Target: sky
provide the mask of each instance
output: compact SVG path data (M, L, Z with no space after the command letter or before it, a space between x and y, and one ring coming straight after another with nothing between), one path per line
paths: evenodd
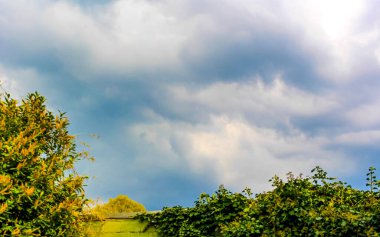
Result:
M288 172L310 174L311 169L319 165L331 175L358 188L365 188L365 174L370 166L380 167L380 2L376 0L179 0L80 0L0 0L0 78L3 88L18 100L35 91L45 95L49 110L66 112L71 122L70 131L79 141L87 143L96 162L79 162L76 167L79 172L89 176L86 188L87 197L105 201L122 193L143 204L151 211L174 205L191 206L201 192L212 193L222 184L235 193L249 186L254 193L271 190L269 179L275 175L282 177Z

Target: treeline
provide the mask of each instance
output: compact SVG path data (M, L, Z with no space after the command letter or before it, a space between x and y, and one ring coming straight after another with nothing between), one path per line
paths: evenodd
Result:
M161 236L205 237L216 236L234 237L251 236L380 236L380 195L378 191L379 184L375 176L375 168L371 167L367 175L367 181L368 191L360 190L353 188L348 184L330 177L320 167L316 167L312 172L311 176L295 176L290 172L284 180L276 176L270 180L274 189L271 191L257 194L253 196L250 189L246 189L241 193L233 193L221 186L213 195L201 194L193 208L186 208L179 206L164 208L161 212L153 214L145 214L138 217L143 221L148 221L150 225L156 228Z

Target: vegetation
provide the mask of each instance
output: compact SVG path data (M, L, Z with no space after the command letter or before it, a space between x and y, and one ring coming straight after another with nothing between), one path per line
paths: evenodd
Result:
M7 94L0 99L0 214L0 236L79 236L82 223L79 216L86 201L83 191L83 184L85 177L78 175L74 169L74 164L88 155L76 151L75 138L68 133L68 120L63 112L56 115L46 109L45 99L37 93L30 94L19 103Z
M104 220L105 218L123 216L129 215L127 214L138 212L138 213L145 212L147 212L146 211L145 207L141 204L129 198L128 196L124 195L119 195L115 198L110 198L108 202L104 204L99 204L89 210L88 211L87 218L91 220Z
M85 210L86 229L87 236L96 237L108 237L124 235L127 236L136 236L157 237L157 234L155 230L149 226L147 222L143 223L135 219L136 213L145 213L146 211L145 207L141 204L131 199L125 195L120 195L115 198L110 198L108 202L104 204L99 204L91 208Z
M76 173L74 166L77 161L88 157L87 152L78 152L76 148L75 137L69 134L68 129L69 122L64 113L54 114L46 109L45 99L37 93L32 93L19 103L7 94L0 98L0 236L42 236L73 237L86 235L86 228L101 236L112 236L111 232L116 229L119 234L124 230L126 234L133 226L135 233L142 233L146 236L155 236L154 229L162 236L205 237L219 236L232 237L255 236L380 236L380 203L379 182L376 177L374 167L370 167L367 176L368 191L355 189L349 185L328 176L326 172L318 167L312 170L311 176L295 176L290 172L285 180L276 176L270 180L273 187L272 191L257 194L253 196L249 188L240 193L233 193L221 186L213 195L201 194L194 207L186 208L179 206L164 208L161 212L150 214L142 214L137 217L149 225L138 223L134 220L129 220L129 228L117 221L107 223L99 222L84 223L85 220L99 219L131 212L146 212L144 206L123 195L110 199L108 203L95 206L87 216L84 208L87 202L83 189L85 177Z
M374 174L375 168L371 167L367 176L369 191L357 190L346 184L333 178L328 177L326 172L317 166L312 172L312 176L305 177L301 175L296 177L290 172L285 181L275 176L271 181L274 189L268 192L260 193L252 197L251 192L248 188L241 193L233 193L227 190L222 186L213 195L202 194L191 209L178 206L170 208L165 208L160 213L140 215L140 220L147 221L158 230L160 236L195 236L199 237L222 236L229 237L252 236L380 236L380 195L377 191L379 184Z

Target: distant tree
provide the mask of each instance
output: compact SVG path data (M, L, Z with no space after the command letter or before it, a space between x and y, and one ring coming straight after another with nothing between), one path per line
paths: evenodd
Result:
M100 218L100 219L112 216L117 215L135 212L146 212L146 211L145 207L141 204L131 199L126 195L119 195L115 198L110 198L108 202L104 204L100 204L94 207L91 213Z
M46 109L45 98L37 93L31 93L19 103L8 94L0 97L0 236L80 236L82 223L79 216L86 201L83 189L84 176L77 174L74 169L74 164L79 160L86 157L86 153L77 152L75 139L68 131L69 121L63 112L56 115Z

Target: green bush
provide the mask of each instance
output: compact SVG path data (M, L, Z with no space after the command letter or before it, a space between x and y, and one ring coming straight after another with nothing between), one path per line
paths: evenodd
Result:
M371 167L368 176L369 191L355 189L345 183L341 182L327 176L327 173L317 166L312 172L312 177L295 176L290 172L285 181L275 176L271 181L274 188L272 191L260 193L251 198L248 188L241 194L237 193L233 194L222 187L212 196L202 194L193 208L184 208L180 207L166 208L160 213L143 215L139 218L147 221L158 230L161 236L223 236L230 237L263 236L379 236L380 230L380 196L378 192L378 182L374 174L375 169Z
M146 212L146 211L145 207L141 204L131 199L126 195L119 195L115 198L110 198L108 202L104 204L99 204L95 206L87 211L87 216L89 220L103 220L106 219L104 218L121 216L137 212L138 213L142 212Z
M140 220L147 221L155 227L162 236L188 236L207 237L217 235L220 231L220 227L225 223L233 221L244 209L249 203L250 190L246 190L242 193L233 193L224 188L224 186L220 186L218 190L213 195L201 194L199 198L195 203L195 207L191 208L184 208L180 206L169 208L164 208L162 212L152 214L148 214L140 216Z
M0 210L0 235L5 236L76 236L81 234L81 227L80 214L86 201L83 190L84 177L77 174L74 169L74 164L79 160L86 157L86 153L77 152L74 137L69 134L67 128L69 123L63 112L55 115L46 109L45 99L37 93L32 93L19 103L8 95L3 96L0 101Z

